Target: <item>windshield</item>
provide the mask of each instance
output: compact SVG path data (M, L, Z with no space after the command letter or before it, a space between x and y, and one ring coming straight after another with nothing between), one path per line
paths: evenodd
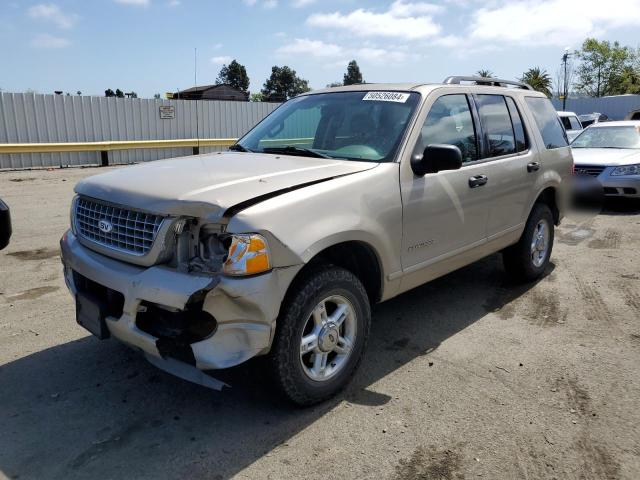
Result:
M629 149L640 149L640 127L634 126L611 126L607 127L592 127L583 131L571 144L572 148L606 148Z
M382 162L393 161L406 128L419 101L419 95L414 92L373 92L359 91L316 94L294 98L277 109L240 140L236 148L256 152L284 154Z

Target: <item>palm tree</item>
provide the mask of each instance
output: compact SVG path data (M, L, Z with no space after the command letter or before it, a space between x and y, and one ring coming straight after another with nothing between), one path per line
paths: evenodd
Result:
M529 85L535 90L544 93L548 97L552 96L551 88L552 86L552 80L546 70L543 70L538 67L533 67L526 71L519 80Z
M475 75L479 77L486 78L493 78L494 76L493 72L487 69L481 69L477 71ZM481 82L479 81L474 83L477 85L492 85L492 83L490 82Z
M481 69L476 72L476 76L482 77L485 78L493 78L494 76L493 72L487 69Z

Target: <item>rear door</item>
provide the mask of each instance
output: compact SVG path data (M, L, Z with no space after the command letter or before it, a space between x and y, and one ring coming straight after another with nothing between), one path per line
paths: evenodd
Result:
M488 178L486 188L490 197L488 205L487 236L489 241L520 228L526 220L526 211L529 206L532 185L536 182L534 178L541 174L541 165L535 161L535 152L530 148L530 144L521 113L522 107L518 107L514 97L508 95L486 94L476 94L474 97L483 131L483 151L484 171Z

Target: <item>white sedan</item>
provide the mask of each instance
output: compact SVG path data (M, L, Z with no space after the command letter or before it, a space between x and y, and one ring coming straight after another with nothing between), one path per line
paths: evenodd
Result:
M611 196L640 198L640 121L617 121L593 124L584 130L572 143L573 155L576 175L585 175L596 177L603 187L605 196Z
M573 141L582 131L583 127L577 116L574 112L558 111L558 115L565 129L569 142Z

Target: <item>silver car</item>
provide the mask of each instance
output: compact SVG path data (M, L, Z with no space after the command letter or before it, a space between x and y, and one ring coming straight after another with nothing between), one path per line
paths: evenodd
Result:
M591 125L603 122L609 121L609 117L604 114L596 112L592 112L594 113L583 114L578 117L580 121L583 128L585 128Z
M77 185L71 212L71 228L60 241L66 281L76 303L76 321L100 338L114 337L143 353L154 365L188 380L219 389L222 384L203 372L234 366L256 356L265 356L274 385L294 403L306 406L332 396L347 384L364 352L371 323L371 306L496 252L503 252L505 267L513 279L532 281L544 274L554 241L554 227L562 218L573 158L562 127L549 99L524 84L499 80L492 86L477 85L474 77L450 77L442 84L368 84L310 92L285 103L236 143L230 151L141 164L90 177Z
M573 154L576 174L596 177L604 189L604 194L608 196L640 198L640 121L615 121L613 122L597 123L590 126L579 136L572 143Z

